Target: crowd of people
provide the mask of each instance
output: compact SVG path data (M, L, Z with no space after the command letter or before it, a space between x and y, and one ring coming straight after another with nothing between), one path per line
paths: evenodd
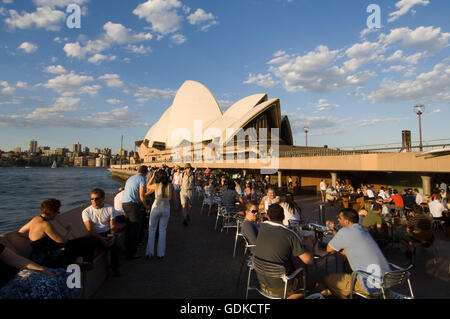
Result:
M67 289L65 267L77 263L83 271L94 269L93 261L98 251L107 251L110 255L110 267L114 276L122 276L120 257L122 248L118 243L118 235L124 239L124 256L128 260L144 257L148 259L164 259L166 252L166 235L171 212L181 211L183 227L190 226L194 201L220 198L220 201L208 201L210 205L217 204L225 207L234 214L232 218L240 221L242 234L251 247L250 251L255 258L281 265L290 273L299 268L313 265L317 250L317 234L314 230L298 227L308 223L301 208L296 202L291 191L280 197L267 177L260 180L239 175L216 174L209 170L196 170L188 163L184 166L154 168L143 165L137 169L137 174L129 178L114 199L114 206L105 203L105 192L97 187L90 191L91 205L82 211L81 216L87 235L76 239L69 224L63 231L53 228L51 221L58 216L61 204L56 198L42 201L40 214L32 219L19 230L18 234L30 241L31 253L29 260L0 244L0 266L2 270L0 285L0 298L7 296L29 298L74 298L79 291ZM326 221L326 228L335 235L325 247L325 255L338 253L344 256L349 269L353 271L366 271L372 265L378 265L377 279L378 286L369 285L365 278L358 278L355 291L368 295L379 292L379 283L384 273L390 271L389 265L383 253L383 243L392 240L405 244L408 256L414 253L414 243L428 241L434 226L449 228L447 186L444 182L437 187L429 198L420 193L418 189L405 189L400 195L397 190L382 186L376 193L372 185L363 185L355 190L352 186L338 181L335 188L329 187L323 179L319 186L323 202L336 202L343 196L353 195L364 198L364 204L358 211L344 206L339 209L338 226L332 221ZM304 283L300 278L289 287L288 298L300 298L305 296L305 291L298 292L298 288L308 285L308 291L345 298L350 294L351 275L346 273L329 275L325 279L326 288L316 283L310 275ZM282 296L284 283L280 280L258 278L262 289L272 296ZM33 290L26 278L32 278L41 284ZM146 243L144 256L138 253L139 246Z

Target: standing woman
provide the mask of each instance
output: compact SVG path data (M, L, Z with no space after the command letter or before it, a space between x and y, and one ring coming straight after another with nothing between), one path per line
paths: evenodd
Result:
M158 170L152 177L150 184L151 184L145 196L155 193L155 200L152 206L150 216L148 242L146 252L146 258L151 258L154 256L155 240L156 232L158 228L158 222L159 224L159 232L157 250L157 256L160 260L165 256L166 236L166 231L170 215L170 201L174 194L172 185L169 181L167 173L162 170ZM155 180L154 184L151 183Z

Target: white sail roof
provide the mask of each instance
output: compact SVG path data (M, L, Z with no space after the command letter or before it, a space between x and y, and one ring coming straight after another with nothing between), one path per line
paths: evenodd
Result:
M222 116L222 113L216 100L209 90L203 84L193 81L186 81L179 89L170 108L166 111L158 122L150 128L145 138L149 141L149 147L152 147L154 142L162 142L166 144L166 148L170 148L175 146L185 139L189 141L196 141L195 133L195 125L201 125L202 129L202 133L213 121Z
M183 141L187 141L197 143L219 137L225 138L227 129L231 129L235 132L248 123L258 115L266 110L274 104L279 99L273 99L268 101L267 94L257 94L246 97L240 100L234 104L223 114L216 100L210 91L201 83L194 81L186 81L179 89L172 104L164 113L160 120L153 125L148 132L145 139L149 141L148 147L153 147L155 142L160 142L165 143L165 148L173 148L179 145Z

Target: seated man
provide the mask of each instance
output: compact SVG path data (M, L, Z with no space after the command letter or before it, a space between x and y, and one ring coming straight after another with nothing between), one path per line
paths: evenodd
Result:
M283 208L277 204L272 204L268 210L268 216L269 220L261 224L258 234L254 255L260 259L282 265L284 265L287 275L291 274L294 270L300 266L298 258L305 264L309 265L313 264L313 246L311 245L305 249L298 235L293 231L283 225L284 215ZM283 296L284 284L281 279L271 278L258 278L262 289L275 296L279 297ZM305 296L301 293L293 293L299 286L297 281L297 285L288 288L288 299L296 299Z
M104 203L105 197L104 190L96 188L91 191L90 196L92 205L83 210L82 215L82 219L85 226L91 235L92 243L96 249L106 250L110 250L111 254L111 267L115 276L119 276L122 274L119 268L119 250L114 236L123 230L116 225L116 217L120 214L110 205Z
M407 248L407 252L406 253L407 257L411 258L414 251L413 242L417 242L424 243L430 241L432 237L432 219L426 215L423 210L423 207L419 205L415 205L412 211L409 216L406 230L400 229L396 230L393 234L393 241L399 242Z
M359 219L358 214L354 209L343 209L339 214L338 221L342 227L328 244L327 249L327 253L339 252L346 257L351 267L352 271L362 271L372 275L370 279L358 276L355 285L354 291L367 295L374 293L378 293L380 290L381 279L385 272L390 271L389 264L375 241L365 228L358 224ZM330 274L325 277L325 282L330 291L339 298L345 299L350 295L351 289L351 274ZM327 226L334 230L334 222L327 220Z
M442 218L446 216L442 214L447 212L447 210L444 206L442 202L442 198L440 194L435 195L435 199L429 203L428 204L430 211L431 216L432 214L433 219L438 220L442 220L444 219Z
M249 202L244 206L246 206L245 213L245 217L244 221L241 226L241 233L247 240L249 245L256 245L256 242L259 228L256 222L258 211L258 206L256 202ZM254 252L254 247L250 248L252 253Z
M387 205L384 205L384 201L382 197L378 196L376 199L376 203L380 204L382 209L382 216L385 216L389 214L389 209ZM372 206L372 211L373 209L373 204Z
M383 225L383 220L381 216L382 211L382 207L379 203L375 203L372 208L367 214L364 218L361 225L367 229L367 230L372 236L375 240L386 239L388 235L385 228L383 228L384 224Z
M338 194L334 187L333 187L326 189L326 202L332 201L334 203L338 198Z
M268 212L268 209L272 204L277 203L277 204L280 203L280 197L278 196L276 196L275 191L273 188L269 187L267 191L267 195L262 198L261 202L259 207L260 211Z

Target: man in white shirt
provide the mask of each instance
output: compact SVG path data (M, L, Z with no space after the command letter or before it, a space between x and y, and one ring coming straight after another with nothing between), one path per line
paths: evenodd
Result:
M382 207L382 215L385 216L389 214L389 209L385 204L384 206L384 201L382 197L380 196L379 195L376 199L376 203L380 204ZM372 204L371 209L372 211L373 206Z
M414 190L414 194L416 195L416 199L415 200L417 205L420 205L423 201L423 195L419 193L419 191L416 187Z
M373 200L374 198L375 200L375 195L370 185L367 188L367 194L368 198Z
M325 202L325 197L326 195L327 185L323 178L320 183L320 189L322 200L322 202Z
M438 194L433 201L428 204L430 211L430 212L434 219L442 219L443 215L443 213L447 211L447 210L442 203L442 199L441 195Z
M121 276L122 274L119 268L119 252L114 235L120 232L121 230L116 224L116 217L120 215L112 206L104 203L105 197L104 190L96 188L91 191L90 196L92 205L83 210L82 215L82 219L85 226L91 236L92 242L96 249L109 250L111 254L111 267L115 276Z

